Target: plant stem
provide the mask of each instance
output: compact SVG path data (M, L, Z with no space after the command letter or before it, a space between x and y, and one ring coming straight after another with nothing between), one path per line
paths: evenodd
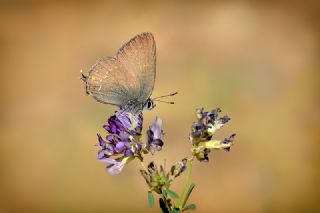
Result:
M143 169L147 172L148 172L147 168L146 167L143 162L144 161L140 159L140 163Z
M182 205L181 207L183 200L183 198L189 184L190 177L192 169L194 156L192 154L192 156L189 161L188 164L187 172L185 182L185 184L180 194L179 199L179 208L182 208Z
M163 199L167 209L169 210L167 211L171 211L171 209L168 202L167 197L164 195L162 195Z

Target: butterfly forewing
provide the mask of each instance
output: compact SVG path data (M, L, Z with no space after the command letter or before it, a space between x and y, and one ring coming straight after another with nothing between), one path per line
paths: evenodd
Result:
M156 46L153 35L150 33L143 33L138 35L132 39L121 48L118 52L116 57L123 65L132 75L136 76L139 82L139 94L137 94L140 102L145 102L150 96L153 90L156 74Z
M151 33L143 33L138 35L125 44L119 50L115 57L106 57L99 60L92 68L89 72L89 74L86 78L86 90L93 98L99 102L104 103L118 105L119 107L129 111L138 111L142 110L144 105L151 94L154 86L155 77L156 49L154 38Z

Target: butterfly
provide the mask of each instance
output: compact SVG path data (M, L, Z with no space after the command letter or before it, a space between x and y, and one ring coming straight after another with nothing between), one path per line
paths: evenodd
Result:
M129 112L136 113L140 112L146 109L151 111L155 106L154 101L165 96L161 96L154 99L150 98L153 90L156 77L156 45L153 34L149 32L145 32L137 35L123 45L113 57L104 57L97 61L95 65L90 69L88 75L86 76L81 72L81 79L84 80L86 93L91 96L97 101L101 103L115 105L121 109ZM177 94L176 92L166 96L171 96ZM166 102L171 104L174 102Z

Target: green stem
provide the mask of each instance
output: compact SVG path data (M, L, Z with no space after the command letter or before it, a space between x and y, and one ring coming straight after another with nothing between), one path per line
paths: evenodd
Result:
M179 199L179 208L182 208L182 205L181 207L183 200L183 198L189 184L190 177L192 169L194 156L192 156L189 161L188 164L187 172L185 182L185 184L180 194Z

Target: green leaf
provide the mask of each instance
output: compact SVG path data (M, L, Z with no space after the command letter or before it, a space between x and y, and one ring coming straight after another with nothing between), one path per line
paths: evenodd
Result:
M191 204L189 205L184 208L183 207L183 211L191 210L195 210L196 209L196 205L195 204Z
M173 191L169 189L164 190L166 191L167 195L168 195L172 198L178 198L178 194Z
M173 180L172 179L168 179L166 182L167 185L170 185L171 184Z
M189 188L184 199L182 206L182 208L184 208L189 198L189 197L195 186L195 185L193 182L189 187Z
M149 205L152 209L154 206L154 197L152 191L148 191L148 199Z

